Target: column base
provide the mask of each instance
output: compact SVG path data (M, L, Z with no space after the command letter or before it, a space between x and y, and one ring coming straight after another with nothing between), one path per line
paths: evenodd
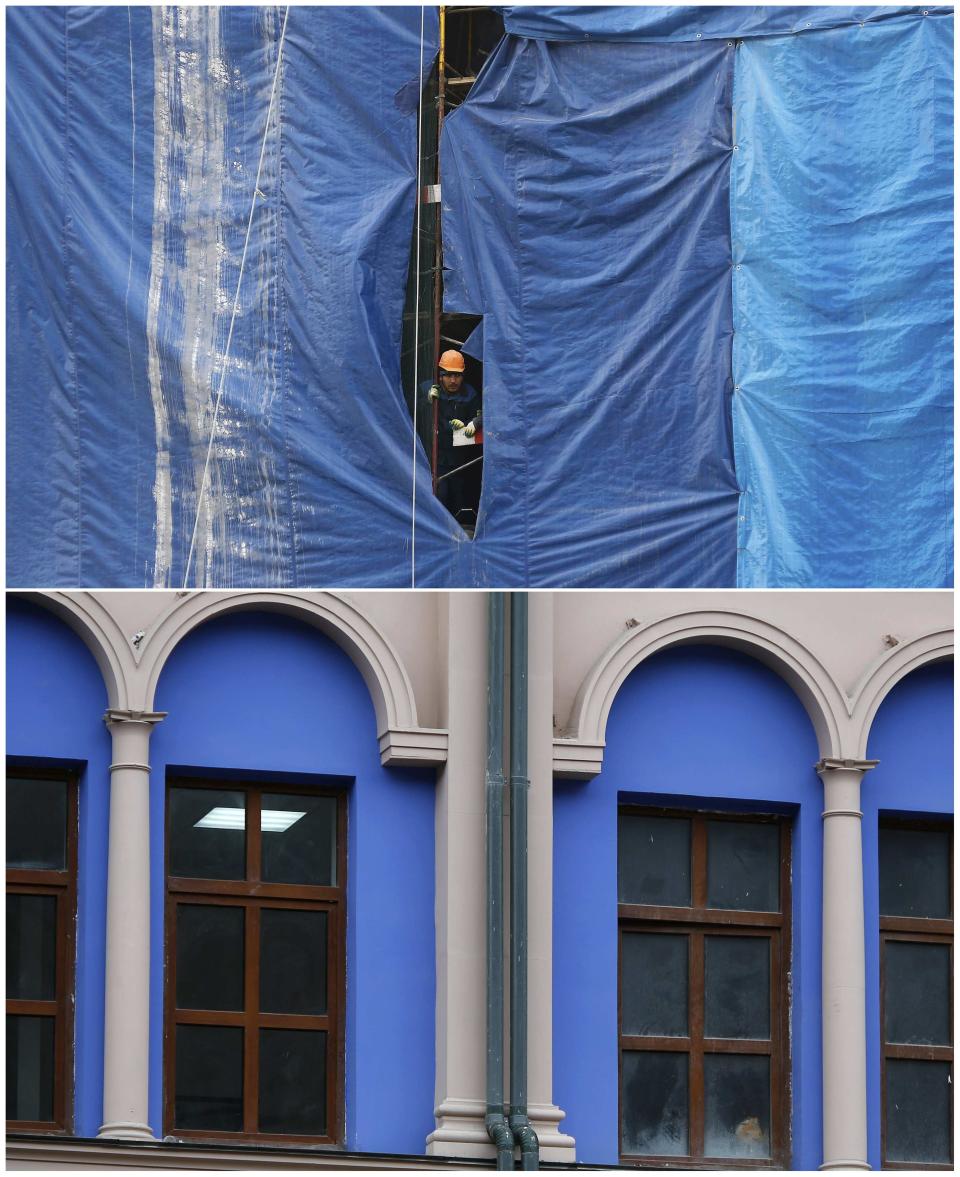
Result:
M137 1140L155 1142L156 1138L148 1125L135 1122L114 1121L103 1124L98 1133L98 1138Z
M487 1134L484 1121L486 1108L484 1101L469 1099L447 1099L434 1110L438 1126L427 1138L426 1155L458 1158L495 1158L496 1151ZM539 1139L541 1159L548 1162L571 1163L576 1160L575 1139L560 1132L557 1126L566 1114L554 1105L530 1104L528 1108L529 1117Z
M825 1162L818 1167L820 1171L829 1170L843 1169L864 1170L871 1170L872 1167L866 1162L861 1160L835 1160L837 1161Z

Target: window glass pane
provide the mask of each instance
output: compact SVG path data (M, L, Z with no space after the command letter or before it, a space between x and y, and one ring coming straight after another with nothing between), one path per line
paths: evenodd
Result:
M680 1052L625 1052L622 1057L622 1150L625 1155L682 1156L688 1154L688 1055Z
M932 1164L951 1164L951 1063L900 1059L887 1059L885 1064L887 1089L886 1118L886 1157L887 1161Z
M336 886L336 843L337 803L334 797L285 794L262 794L262 876L265 881L326 886Z
M239 1010L243 1008L244 984L244 910L239 907L185 904L177 906L176 977L176 1006L182 1009Z
M886 941L885 946L885 1023L886 1041L891 1043L949 1045L951 1041L950 996L951 951L949 945L914 942Z
M764 937L705 936L705 1036L712 1038L735 1038L770 1039L770 940Z
M766 911L779 911L779 860L780 832L777 824L769 823L726 821L709 821L707 825L707 880L708 904L709 908Z
M170 790L170 841L169 872L172 877L239 880L245 878L245 816L246 800L243 791L177 787Z
M30 779L13 777L7 779L6 838L7 868L66 870L67 838L67 782L60 780Z
M949 831L932 831L889 828L881 827L879 833L880 891L880 915L949 919L952 913L950 855L951 835Z
M688 937L684 935L635 933L624 933L621 944L622 958L622 1033L633 1035L687 1036L688 974Z
M56 948L57 898L52 895L7 894L6 907L6 945L7 951L6 974L7 998L29 1000L56 1000Z
M618 893L620 902L661 906L690 906L690 823L688 819L621 814L619 820L618 851Z
M327 913L322 911L286 910L263 908L261 912L260 989L260 1010L264 1012L322 1014L327 1013Z
M176 1032L175 1126L180 1128L237 1131L242 1130L243 1062L243 1032L242 1028L192 1025L177 1025Z
M265 1029L260 1031L259 1079L259 1131L267 1133L283 1133L301 1135L326 1135L326 1031L309 1031Z
M53 1120L54 1066L54 1037L55 1025L53 1017L8 1016L6 1026L6 1115L8 1120L49 1122Z
M769 1058L765 1056L706 1054L704 1058L705 1138L705 1156L729 1158L766 1158L770 1156L770 1073Z

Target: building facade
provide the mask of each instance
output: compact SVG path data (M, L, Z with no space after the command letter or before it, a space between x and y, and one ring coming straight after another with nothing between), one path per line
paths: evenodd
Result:
M8 916L16 981L8 993L8 1161L11 1167L419 1167L492 1164L495 1152L485 1127L487 886L485 872L489 593L239 592L39 592L8 595ZM817 1168L951 1165L949 967L952 930L952 598L938 592L529 593L528 691L528 1107L543 1165Z

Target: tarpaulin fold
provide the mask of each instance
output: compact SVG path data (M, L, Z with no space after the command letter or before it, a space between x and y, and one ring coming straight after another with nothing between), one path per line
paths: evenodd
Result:
M506 8L506 35L463 104L446 120L441 151L446 308L483 316L466 349L484 359L485 467L480 517L472 543L431 494L428 458L415 438L400 378L401 330L415 208L419 92L437 50L436 9L291 7L282 51L283 8L13 8L8 11L7 137L8 583L11 587L268 586L689 586L942 585L951 583L952 10L903 8ZM217 393L222 391L206 494L198 501ZM189 576L184 567L196 520L197 546Z
M806 32L887 19L907 13L945 12L950 9L892 5L874 6L640 6L572 6L517 6L501 8L506 31L513 35L552 41L677 41L764 37Z
M446 120L441 148L446 309L482 314L486 444L483 505L475 545L522 552L518 582L542 585L721 585L734 583L737 494L729 427L731 309L728 191L733 50L725 45L558 45L510 37L504 39L465 103Z
M829 30L809 38L780 38L745 42L740 50L734 95L737 142L733 172L735 446L737 473L744 491L739 531L739 584L750 587L856 586L941 587L952 583L952 17L940 13Z

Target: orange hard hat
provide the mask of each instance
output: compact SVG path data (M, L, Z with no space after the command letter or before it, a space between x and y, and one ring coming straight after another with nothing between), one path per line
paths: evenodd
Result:
M465 363L462 354L455 350L447 350L441 355L437 366L444 371L461 373L465 373Z

